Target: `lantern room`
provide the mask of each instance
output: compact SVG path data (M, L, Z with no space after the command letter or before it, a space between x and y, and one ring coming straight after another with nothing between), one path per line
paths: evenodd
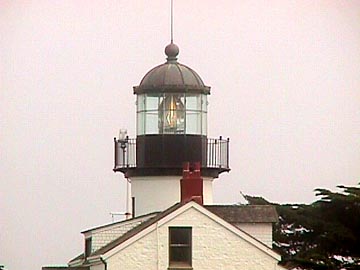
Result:
M153 68L145 74L139 85L133 88L136 99L136 140L127 137L115 139L115 171L121 171L129 177L136 176L181 175L183 162L200 162L203 174L215 178L223 171L229 171L228 160L228 141L221 138L215 139L207 139L207 130L208 96L210 92L210 87L205 85L200 76L191 68L178 62L177 57L179 53L179 49L177 45L171 42L164 50L167 57L166 62Z
M137 96L137 135L164 134L180 134L207 135L207 95L210 94L210 87L205 86L199 75L192 69L182 64L178 63L176 57L179 52L179 48L172 43L166 47L165 52L167 56L167 62L154 68L147 73L141 81L139 86L134 87L134 92Z
M177 92L155 92L153 93L145 93L137 95L137 135L166 134L182 134L207 135L207 94L186 92L187 93Z

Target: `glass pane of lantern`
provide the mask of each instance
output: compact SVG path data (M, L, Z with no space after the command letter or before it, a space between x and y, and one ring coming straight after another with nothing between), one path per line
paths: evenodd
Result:
M145 96L143 93L142 95L138 95L137 98L137 111L141 111L145 110Z
M199 112L191 111L187 111L186 114L186 134L201 134L201 113Z
M159 97L158 95L146 95L146 102L145 100L146 107L145 105L146 109L147 110L156 110L158 109Z
M138 112L137 115L137 135L143 135L145 131L144 127L145 125L145 112Z
M145 134L158 134L158 112L156 111L148 111L147 113L146 111L145 122Z
M202 117L202 129L201 134L203 135L207 135L207 113L205 112L203 112L201 113Z
M179 109L183 110L184 109L185 99L185 95L183 94L179 94L178 96L181 102L181 107Z
M201 110L205 112L207 112L207 107L208 103L207 99L207 95L202 95L202 103L201 101L202 105L202 109Z
M201 110L201 95L187 95L186 98L186 109L189 110Z

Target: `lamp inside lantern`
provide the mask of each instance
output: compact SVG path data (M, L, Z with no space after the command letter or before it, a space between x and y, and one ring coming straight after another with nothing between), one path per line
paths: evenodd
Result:
M159 129L159 133L171 134L182 133L184 132L185 116L184 105L179 95L174 94L170 94L165 96L165 97L159 105L159 124L158 122Z

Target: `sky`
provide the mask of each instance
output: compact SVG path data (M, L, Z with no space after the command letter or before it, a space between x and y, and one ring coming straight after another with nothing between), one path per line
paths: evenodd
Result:
M109 212L125 210L126 185L123 176L113 172L113 139L121 128L126 128L130 137L135 137L135 97L131 90L151 68L165 61L164 49L170 39L170 4L169 0L93 1L32 1L0 0L0 263L12 270L24 269L39 270L42 265L63 264L82 252L83 246L82 230L112 221ZM286 0L260 1L206 1L174 0L174 41L180 48L179 61L196 70L206 84L212 87L209 100L208 131L209 137L230 137L230 173L223 174L214 183L215 203L235 203L241 200L240 192L280 203L310 203L316 199L314 189L320 187L334 190L338 184L354 185L360 182L360 1L296 1Z

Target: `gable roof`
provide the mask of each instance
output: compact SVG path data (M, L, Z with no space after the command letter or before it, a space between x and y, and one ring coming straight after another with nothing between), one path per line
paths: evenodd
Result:
M75 263L75 262L83 260L85 257L84 253L81 253L81 254L77 256L69 261L69 264Z
M237 223L273 223L278 222L278 215L275 206L269 205L204 205L205 208L221 218L232 224Z
M177 203L154 217L142 223L136 227L130 230L126 233L98 250L91 254L91 257L100 255L104 254L120 244L124 242L143 230L155 223L174 211L179 208L184 204L181 203Z
M199 211L234 233L246 241L250 243L268 255L279 261L281 259L280 255L264 244L242 230L226 221L217 215L208 210L203 206L193 201L185 203L177 203L166 210L160 213L156 216L144 222L108 244L91 254L88 259L91 261L104 258L105 260L118 252L118 251L136 241L143 236L152 231L155 230L156 226L160 226L192 207Z
M131 229L127 232L119 236L119 237L107 244L103 247L95 251L91 254L91 256L98 253L98 251L103 250L107 247L109 248L116 243L118 239L122 238L122 236L126 235L131 231L133 231L133 229L139 228L141 224L159 215L160 212L155 212L151 213L139 216L129 219L103 225L102 225L88 229L85 230L80 232L86 236L87 234L96 232L98 231L111 229L114 227L131 222L141 221L142 222ZM82 264L87 261L86 260L85 255L86 254L82 253L77 256L69 261L68 264L72 266L73 265L77 265Z
M105 229L117 226L118 225L144 219L144 220L147 218L151 218L151 217L156 215L161 212L154 212L146 214L143 215L128 219L122 220L123 221L114 222L106 224L91 228L85 230L80 233L85 234L86 234L90 232L97 231L103 229Z

